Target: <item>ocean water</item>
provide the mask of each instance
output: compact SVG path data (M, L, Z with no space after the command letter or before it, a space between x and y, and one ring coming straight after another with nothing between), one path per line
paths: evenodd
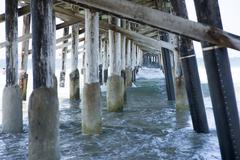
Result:
M202 160L207 159L212 160L217 159L221 159L214 121L211 101L209 95L206 76L204 76L204 68L201 58L198 61L204 99L210 131L210 134L198 134L193 131L191 121L190 113L188 108L176 108L174 102L167 101L164 76L159 69L150 68L141 68L137 76L137 81L134 86L128 89L127 94L127 102L124 107L124 112L120 113L108 113L106 110L106 92L102 91L101 102L103 113L102 119L103 121L103 132L101 135L91 136L81 135L81 111L78 107L78 103L72 103L68 98L68 83L65 88L59 88L59 100L60 104L59 108L60 112L60 139L61 159L66 160L77 160L81 159L86 160L96 160L128 159L135 160L142 159L146 160L171 159L175 160L196 159ZM24 132L16 135L0 133L0 159L27 159L28 153L28 130L27 107L27 102L23 102L24 124ZM240 106L239 99L240 91L239 82L237 74L240 68L238 61L236 61L236 64L232 63L232 69L238 106ZM5 77L4 73L0 73L0 97L5 83ZM31 77L29 80L28 97L31 92ZM59 70L57 70L56 74L59 79ZM0 103L0 119L1 117L1 107L2 103ZM68 76L66 76L66 83L68 80Z

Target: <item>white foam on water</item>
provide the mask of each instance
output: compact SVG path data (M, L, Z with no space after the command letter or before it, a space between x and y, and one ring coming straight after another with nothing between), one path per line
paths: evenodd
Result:
M101 88L101 92L106 92L107 91L107 87L106 84L104 84L100 86Z
M160 69L161 68L151 68L141 67L143 68L139 68L139 71L136 76L136 79L159 79L164 78L164 75Z

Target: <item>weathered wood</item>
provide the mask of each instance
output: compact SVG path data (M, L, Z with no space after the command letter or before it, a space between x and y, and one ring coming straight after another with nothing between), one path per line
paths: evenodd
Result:
M32 34L30 33L31 34L26 34L22 36L18 37L18 42L22 42L32 38ZM56 39L56 43L59 43L67 39L71 38L71 34L70 34L68 35L67 35L63 37ZM1 43L0 44L0 49L6 47L8 44L8 42L6 41ZM80 29L82 30L79 30L79 34L80 34L84 33L84 29ZM63 28L58 28L58 25L56 25L56 29L58 30ZM79 40L80 42L84 40L84 38L82 38Z
M124 81L122 77L121 76L121 37L120 33L114 32L116 31L109 30L109 47L110 61L109 68L110 74L107 81L107 107L108 111L113 112L118 112L123 110L123 106L124 102L123 98L124 94ZM112 23L120 27L121 23L121 22L119 18L117 18L109 17L109 23Z
M102 53L103 59L102 57L103 61L103 69L102 67L103 73L102 73L103 75L103 83L106 83L107 82L108 74L107 76L108 70L108 42L105 38L105 40L102 39Z
M57 30L61 29L66 28L74 24L81 22L80 20L73 20L69 21L66 21L57 25L56 28Z
M121 61L122 61L121 65L121 69L124 70L125 70L126 66L126 37L127 36L123 35L121 37ZM126 29L127 25L126 27L126 20L122 20L122 28L125 29Z
M85 78L86 76L85 83L83 93L83 97L82 120L82 130L83 134L99 134L101 131L101 116L100 89L98 73L98 69L99 47L99 13L88 9L86 9L85 12L85 29L86 27L85 33L86 53L85 60L86 58L85 69L86 67Z
M6 34L5 34L8 44L6 48L6 86L12 86L17 84L18 80L18 46L17 42L18 32L18 24L17 17L18 19L17 8L17 0L10 1L6 0L5 2L6 6L5 5L6 13L6 18L5 16L6 21L5 25L6 29Z
M126 60L127 58L126 62L127 68L130 68L131 66L131 52L132 44L131 40L127 39L127 56Z
M169 44L169 43L162 41L158 41L154 39L147 37L136 32L134 32L122 29L122 28L115 25L109 24L102 22L100 24L100 28L104 30L108 30L109 29L119 32L124 35L133 40L140 45L149 46L152 48L159 50L163 47L168 49L173 50L174 48L174 46ZM75 18L74 20L57 25L57 29L61 29L66 26L68 26L77 22L83 22L85 18L79 15L73 15L74 13L75 12L65 10L61 8L57 7L55 7L55 10L59 13L65 14L68 16L72 16ZM7 43L6 42L4 43L0 43L0 48L4 47Z
M28 59L29 42L29 39L26 39L26 40L22 42L22 47L21 60L21 64L20 69L26 72L27 71ZM30 13L29 15L25 15L23 18L23 30L22 28L23 32L22 30L23 35L27 35L30 34L30 22L31 18Z
M62 51L62 67L61 68L64 73L66 70L66 61L67 51L68 47L66 46L65 46ZM67 28L64 28L63 36L65 37L66 36L69 34L69 27L65 27ZM67 39L63 41L63 45L64 44L68 42L68 39Z
M26 39L28 40L22 42L21 65L20 67L21 71L19 79L19 85L21 92L23 101L24 100L26 100L27 90L28 76L27 72L28 62L29 44L29 39ZM30 33L30 22L31 18L30 14L23 16L23 32L22 30L23 35L26 35Z
M164 48L162 50L162 54L164 70L165 77L166 83L167 94L168 100L173 101L175 101L176 100L175 95L174 81L173 76L172 70L171 59L170 51ZM168 41L168 34L166 33L162 33L162 36L165 41Z
M203 133L208 133L209 131L205 109L202 93L199 75L198 73L197 62L194 49L193 42L189 39L185 37L181 37L180 44L180 54L183 72L185 81L186 89L188 97L188 101L194 129L196 132ZM174 10L178 16L188 19L188 15L185 0L181 0L175 1L176 0L171 0ZM182 80L180 76L178 80Z
M18 18L19 17L29 13L30 11L30 6L26 6L19 8L17 11ZM6 17L5 13L3 14L1 14L0 17L0 23L4 22L5 20L5 15Z
M137 55L137 66L142 66L143 60L143 52L138 46Z
M78 52L79 36L79 24L74 24L72 27L72 48L71 63L71 70L74 71L78 68Z
M133 70L136 66L136 49L137 47L135 43L133 41L132 46L131 59L132 60L131 65L132 63L132 68Z
M69 45L72 45L73 42L72 41L69 41L66 43L59 45L56 47L56 50L64 48L64 47L68 47ZM83 38L78 39L78 44L79 42L83 42L86 39L84 37ZM78 46L78 49L81 49L82 48L82 46ZM83 45L84 46L84 45ZM72 50L72 49L71 50Z
M99 10L119 16L137 22L148 25L171 32L186 36L192 39L199 41L205 41L222 46L232 48L240 51L240 37L229 33L217 28L191 21L156 10L143 6L137 4L126 0L100 0L102 1L96 0L63 0L63 1L82 6L89 8L93 8Z
M6 39L9 43L6 48L6 84L3 91L2 98L2 132L5 133L17 133L22 132L22 106L21 95L19 87L17 84L18 64L18 56L17 51L18 53L17 43L18 29L17 16L18 18L17 11L17 7L18 3L17 0L11 0L13 1L5 0L5 8L6 18L5 16L6 21L5 25L6 29L5 35Z
M52 38L52 43L51 41L52 45L52 52L51 52L52 54L50 58L51 60L51 71L53 76L55 76L55 67L56 67L55 65L56 61L55 63L56 59L56 20L55 11L51 11L53 12L52 17L52 30L51 34Z
M85 67L86 69L85 78L86 76L85 83L91 84L89 83L94 83L99 82L98 72L98 68L99 50L99 14L98 12L94 12L87 9L85 11L86 14L85 17L86 24L85 22L85 40L86 38L85 45L86 50L85 59Z
M79 23L72 25L72 44L71 61L71 65L70 82L70 99L73 100L80 100L80 95L79 78L78 61L78 54L79 36Z
M35 89L41 87L41 86L46 87L52 87L52 81L51 64L50 57L52 54L52 45L53 37L51 36L52 30L52 20L53 14L52 9L52 0L46 1L47 0L36 1L38 0L33 0L31 4L32 24L32 53L33 75L33 88Z
M56 88L56 84L53 80L54 76L52 72L52 61L54 45L54 38L52 34L54 26L53 21L54 21L53 4L53 0L31 0L32 29L32 54L33 76L33 87L34 89L30 97L29 102L28 110L29 116L29 137L28 156L29 160L42 159L60 159L59 142L59 135L58 131L59 125L59 115L58 106L59 106L57 93Z
M103 28L108 28L114 31L116 31L124 35L128 38L132 40L136 43L138 43L142 45L150 47L157 50L161 50L161 48L165 48L171 50L172 50L177 46L175 46L164 41L155 40L155 39L142 35L136 32L127 30L117 26L111 24L101 23L100 23Z
M172 50L173 50L175 46L169 44L169 43L162 41L156 40L140 34L139 33L124 29L113 24L106 23L104 22L100 22L100 29L105 31L106 30L112 30L120 33L126 36L130 39L134 41L139 44L140 42L140 44L145 46L149 46L155 49L160 50L161 50L161 47L166 48ZM70 17L74 17L75 20L72 21L76 21L77 18L80 21L78 22L84 23L84 17L80 15L75 15L73 11L64 10L58 7L55 7L55 10L59 13L63 14Z
M62 63L61 67L60 80L60 87L64 87L65 85L65 80L66 68L66 64L67 52L68 48L66 45L64 48L63 46L62 53ZM69 27L65 27L67 28L64 28L63 35L63 37L67 36L69 33ZM68 43L68 39L65 39L63 42L63 44Z
M228 53L226 48L214 48L214 45L207 43L202 43L203 53L204 59L208 80L208 81L213 108L216 125L217 132L222 158L228 160L240 159L240 128L238 110L236 100L231 72L229 60ZM217 27L222 29L222 25L219 6L217 0L210 0L212 1L205 0L197 1L199 0L194 0L198 19L199 22Z
M113 75L121 75L121 55L120 51L121 47L121 37L120 33L115 32L111 30L109 30L109 40L110 62L109 66L110 72L110 76ZM120 19L116 18L111 18L111 16L109 20L111 24L112 23L115 23L116 25L120 25Z

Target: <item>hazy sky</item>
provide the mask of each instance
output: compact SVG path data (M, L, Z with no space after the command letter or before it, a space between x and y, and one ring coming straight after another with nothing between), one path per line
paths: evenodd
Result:
M240 22L239 18L240 14L240 0L218 0L220 8L222 21L224 30L232 33L238 35L240 35ZM186 0L187 7L188 9L189 19L196 21L196 14L194 5L193 0ZM202 56L202 52L200 43L194 43L196 52L198 56ZM229 52L231 57L234 56L240 57L240 52L238 51L229 49Z
M219 0L219 2L224 30L235 34L240 35L240 22L239 18L240 14L240 0ZM193 0L186 0L186 3L188 8L189 18L196 21L196 17L195 10L193 2ZM5 27L4 23L0 23L0 42L3 42L5 38ZM195 44L195 48L197 55L201 56L201 47L199 43L193 43ZM5 0L0 0L0 5L1 3L0 9L0 13L3 13L5 9L4 4L5 4ZM230 50L229 53L231 53L231 56L239 56L240 58L240 52L234 50ZM21 29L19 29L19 35L21 35ZM19 24L21 24L21 21L19 21Z

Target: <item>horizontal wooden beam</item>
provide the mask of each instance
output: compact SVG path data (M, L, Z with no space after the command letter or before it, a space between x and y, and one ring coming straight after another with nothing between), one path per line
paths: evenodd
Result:
M22 16L23 15L28 14L30 11L30 7L29 6L25 6L18 9L18 17ZM5 21L5 14L6 13L0 15L0 23L1 23Z
M176 47L171 44L168 43L168 42L156 40L152 38L142 35L136 32L127 30L122 28L115 25L109 24L105 22L101 21L103 22L100 22L100 29L103 30L107 31L108 30L112 30L120 33L128 37L128 39L130 39L136 42L137 43L145 44L146 45L144 46L149 45L149 47L159 50L163 47L164 48L171 50L172 50ZM81 22L81 25L84 25L85 21L84 22L84 17L70 10L64 9L56 6L55 9L56 12L58 16L64 15L66 19L72 18L75 21L79 20L77 21ZM68 16L70 17L67 17Z
M148 46L157 50L161 50L161 48L165 48L170 50L174 50L175 46L169 43L164 41L156 40L152 38L142 35L136 32L127 30L117 26L109 24L104 23L100 23L101 26L105 28L113 30L123 34L124 35L128 38L136 42L137 43L144 44Z
M28 34L18 37L18 43L21 42L25 41L32 38L32 34L30 34L32 33ZM71 38L71 34L70 34L68 35L67 35L63 37L56 39L56 44L60 43L66 40ZM6 47L8 45L7 41L0 43L0 49ZM80 29L79 31L79 35L83 33L84 33L85 29ZM84 40L84 38L83 40L81 37L80 42Z
M163 12L146 7L126 0L68 0L61 0L63 1L84 7L98 10L131 20L140 23L145 24L174 33L181 35L186 36L194 40L201 41L205 41L219 46L220 47L228 47L233 49L240 50L240 37L229 33L217 28L205 25L185 19Z

